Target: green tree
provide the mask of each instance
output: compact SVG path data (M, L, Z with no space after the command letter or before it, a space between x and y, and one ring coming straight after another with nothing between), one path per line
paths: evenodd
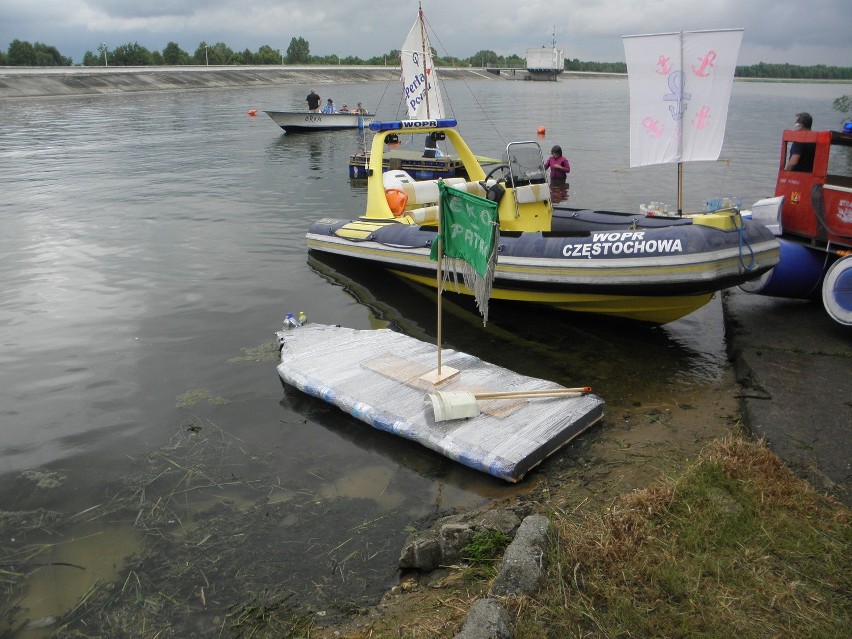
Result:
M236 63L234 51L225 44L221 42L208 46L206 42L202 41L193 55L193 63L201 65L209 64L210 65L226 65Z
M278 51L267 44L263 44L259 49L253 60L255 64L267 65L280 64L281 62L281 56Z
M494 51L488 50L481 50L469 58L471 66L487 67L488 66L501 66L499 63L500 57Z
M70 66L73 61L69 58L63 57L56 47L42 43L36 42L33 46L36 60L35 63L38 66Z
M188 53L182 50L178 44L174 42L169 42L163 50L162 55L165 64L170 65L184 65L190 63L190 58Z
M32 44L26 41L22 41L15 39L10 44L8 50L8 62L10 66L35 66L36 62L36 57L35 50Z
M301 37L293 37L287 49L287 62L291 64L304 64L310 62L310 47L308 41Z
M103 58L101 54L97 53L87 50L84 55L81 63L85 66L103 66Z
M134 42L118 46L112 51L112 55L109 58L109 64L113 66L145 66L151 64L151 55L148 49L138 44L138 42Z
M193 64L200 65L209 64L209 48L206 42L202 40L199 44L192 57Z
M231 57L227 64L236 65L249 65L255 63L256 54L253 54L250 49L246 48L241 52L236 52L232 53Z

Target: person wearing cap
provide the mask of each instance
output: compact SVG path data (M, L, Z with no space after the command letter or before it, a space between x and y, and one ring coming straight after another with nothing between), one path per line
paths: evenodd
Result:
M360 102L358 102L356 107L355 112L361 114L366 114L367 112L366 108L364 108L363 104Z
M322 112L324 114L331 114L335 113L335 109L332 98L328 98L326 105L323 107Z

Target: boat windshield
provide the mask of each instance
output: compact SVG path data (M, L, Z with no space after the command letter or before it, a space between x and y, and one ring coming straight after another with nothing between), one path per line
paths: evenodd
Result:
M522 186L530 184L540 184L546 181L543 166L543 159L540 145L535 141L510 143L507 147L504 162L509 168L508 180L512 186Z

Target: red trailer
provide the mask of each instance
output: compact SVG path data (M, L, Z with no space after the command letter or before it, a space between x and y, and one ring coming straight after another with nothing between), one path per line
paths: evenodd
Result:
M740 286L745 291L764 295L799 298L821 298L827 311L836 322L852 326L852 131L848 127L843 131L788 130L783 133L775 193L775 198L756 203L753 208L753 218L773 229L781 244L781 260L774 269L759 279ZM793 142L813 145L813 168L809 171L792 171L784 169Z

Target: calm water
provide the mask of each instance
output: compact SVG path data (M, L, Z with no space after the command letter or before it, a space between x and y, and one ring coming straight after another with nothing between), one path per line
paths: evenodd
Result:
M361 141L357 132L284 135L261 110L301 109L309 87L275 88L0 101L0 468L0 510L25 511L44 507L70 516L124 496L131 472L140 486L167 449L179 454L184 471L164 493L203 474L216 489L186 491L185 518L167 519L168 525L183 526L206 504L227 499L237 510L271 502L284 510L264 561L275 558L279 583L301 593L325 578L330 598L345 580L344 559L357 552L362 595L373 596L392 582L404 528L435 513L470 506L515 490L406 442L396 441L279 385L271 338L285 313L305 310L311 320L362 328L389 326L424 339L435 339L433 296L371 269L339 270L336 264L307 259L303 233L315 217L359 215L365 186L349 182L346 163ZM493 305L487 331L470 308L447 302L445 343L525 373L569 385L590 384L608 402L608 414L675 388L686 394L721 375L726 365L719 302L663 329L640 329L512 305ZM631 209L653 200L676 204L675 166L628 170L627 80L589 79L542 83L485 81L447 83L445 94L469 144L478 153L498 157L507 141L535 139L538 126L548 128L541 145L560 144L572 164L569 205ZM845 86L735 83L722 162L688 165L685 172L685 208L696 208L709 196L742 195L746 204L773 193L781 129L791 125L796 111L811 111L817 128L831 128L841 120L831 101L849 90ZM60 614L88 589L93 575L109 581L141 541L138 522L116 519L88 524L108 567L71 578L59 571L34 575L19 604L34 618ZM363 101L385 119L397 118L396 86L323 84L320 93L338 103ZM206 443L191 469L186 459L199 450L191 435ZM48 594L48 584L65 579L63 587Z

